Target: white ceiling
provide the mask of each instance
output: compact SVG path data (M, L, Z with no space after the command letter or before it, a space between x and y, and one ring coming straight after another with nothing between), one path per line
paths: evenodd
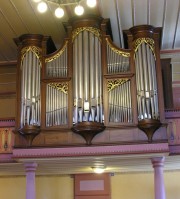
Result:
M85 0L82 0L82 4L85 5L85 13L88 14L93 13L101 16L104 18L110 18L114 41L117 46L123 47L123 39L122 30L128 29L135 25L148 24L158 27L163 27L162 41L161 46L161 50L173 50L173 52L180 54L180 0L97 0L97 7L92 9L88 9L85 3ZM65 16L61 19L54 18L54 6L49 4L49 11L43 14L38 13L36 6L38 5L31 0L0 0L0 26L1 24L0 33L0 62L9 61L13 61L17 59L17 48L12 38L20 37L19 36L26 33L34 33L53 36L52 37L58 49L61 46L63 38L65 37L65 31L62 22L67 22L70 17L74 16L72 7L66 7Z

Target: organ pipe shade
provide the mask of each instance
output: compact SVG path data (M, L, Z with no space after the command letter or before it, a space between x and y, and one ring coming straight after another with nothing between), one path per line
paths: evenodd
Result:
M159 119L158 97L157 88L156 66L155 61L155 56L151 46L147 43L145 42L141 42L141 43L138 47L135 53L135 59L136 75L137 93L138 113L138 119L139 121L145 119Z
M104 120L102 101L102 80L101 57L101 43L98 37L92 32L87 30L82 30L84 31L79 32L74 39L73 44L73 62L74 60L73 67L73 81L74 103L74 110L73 123L83 122L84 121L88 121L103 122ZM89 106L89 111L88 109Z
M21 64L21 123L21 127L22 127L27 124L28 125L40 125L40 112L41 108L40 89L40 79L41 63L37 54L38 49L35 47L30 47L27 49L22 49L26 51L25 52L22 57Z

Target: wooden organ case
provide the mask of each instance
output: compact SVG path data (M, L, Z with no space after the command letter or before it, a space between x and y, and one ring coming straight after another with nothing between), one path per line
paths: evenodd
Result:
M25 142L20 139L19 133L24 136L28 146L33 145L33 140L36 136L36 145L46 145L45 140L49 135L61 136L60 144L64 144L71 145L75 144L72 137L76 135L85 139L87 145L91 145L94 137L101 132L108 132L113 133L113 129L123 132L127 128L133 131L138 128L145 132L148 138L147 141L152 142L152 137L154 133L164 122L161 77L159 51L159 34L158 29L148 26L140 26L132 28L126 32L128 39L129 49L120 49L111 41L109 26L109 20L94 16L70 19L68 23L64 24L68 36L64 39L64 43L60 49L48 54L48 50L49 38L41 35L23 35L15 40L18 45L18 73L17 106L16 129L16 145L24 145ZM102 143L109 142L109 140L103 139ZM67 137L71 137L70 141Z

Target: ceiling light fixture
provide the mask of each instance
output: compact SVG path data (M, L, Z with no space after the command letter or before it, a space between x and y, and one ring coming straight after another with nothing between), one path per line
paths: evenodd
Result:
M76 15L80 16L84 13L84 9L81 5L77 5L74 10Z
M43 13L47 11L47 4L46 3L42 1L42 2L39 3L37 7L38 11L41 13Z
M37 3L41 1L42 0L32 0L36 3Z
M106 169L105 166L94 166L96 167L92 167L92 168L94 172L95 173L99 174L104 173L105 169Z
M76 15L80 16L83 15L84 11L84 7L81 5L80 5L83 0L31 0L34 1L36 3L38 3L38 7L37 8L40 13L45 13L48 7L47 3L51 4L51 3L57 6L54 13L57 18L62 18L64 15L64 10L63 8L67 6L74 5L75 5L74 11ZM86 0L86 3L88 7L92 8L96 6L96 0Z
M86 2L88 6L92 8L96 6L96 0L87 0Z
M64 10L60 7L58 7L55 11L55 16L58 18L60 18L64 16Z

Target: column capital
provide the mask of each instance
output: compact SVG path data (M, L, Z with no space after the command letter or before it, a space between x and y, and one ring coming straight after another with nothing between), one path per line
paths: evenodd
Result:
M162 157L156 157L151 159L151 160L153 167L163 167L164 165L165 157L164 156Z
M35 172L38 165L39 164L32 162L34 163L26 163L24 164L25 168L26 171L29 172L34 171Z

